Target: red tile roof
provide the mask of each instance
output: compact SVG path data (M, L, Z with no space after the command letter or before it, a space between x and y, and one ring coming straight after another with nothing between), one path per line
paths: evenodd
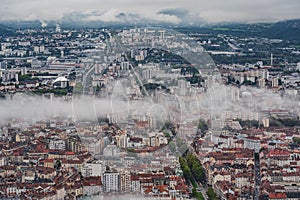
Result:
M287 198L286 193L282 192L277 192L279 193L269 193L269 199L286 199Z

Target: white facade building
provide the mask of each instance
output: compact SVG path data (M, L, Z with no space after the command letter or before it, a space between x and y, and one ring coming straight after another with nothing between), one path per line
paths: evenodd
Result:
M95 176L102 176L103 173L105 169L105 166L100 162L96 162L94 163L88 163L84 164L84 165L81 170L81 172L84 177Z
M115 172L105 172L103 175L103 191L106 192L117 192L119 191L120 181L119 177L119 173Z

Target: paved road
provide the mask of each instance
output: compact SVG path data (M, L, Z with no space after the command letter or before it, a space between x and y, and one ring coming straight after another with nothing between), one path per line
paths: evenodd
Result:
M89 91L90 85L91 87L92 80L91 76L94 74L95 66L95 65L93 62L92 64L88 64L87 69L84 74L83 77L82 86L83 84L83 94L87 94Z
M151 97L150 99L150 96L148 92L143 85L143 83L141 79L140 79L138 74L135 70L134 68L137 67L130 61L132 60L128 58L126 51L126 49L123 44L119 36L116 35L114 36L115 40L120 47L120 48L122 52L125 56L126 59L129 63L131 67L132 65L131 69L134 75L137 79L139 87L140 85L146 97L149 97L149 101L150 100L152 104L153 102Z
M259 155L255 156L254 157L255 165L254 163L255 177L254 196L254 200L259 200L260 190L261 179L260 174L260 166Z

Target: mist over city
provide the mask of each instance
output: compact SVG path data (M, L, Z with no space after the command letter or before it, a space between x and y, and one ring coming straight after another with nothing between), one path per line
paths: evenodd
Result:
M234 0L188 1L94 0L36 1L2 0L0 10L0 199L111 199L180 200L187 199L210 200L298 200L300 196L300 93L300 3L295 0L238 1Z

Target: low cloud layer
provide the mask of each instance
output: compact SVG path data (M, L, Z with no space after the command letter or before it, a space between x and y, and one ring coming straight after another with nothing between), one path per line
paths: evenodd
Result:
M200 0L197 1L191 0L184 1L178 0L173 1L169 0L154 0L150 1L140 0L117 0L113 1L103 0L88 0L84 1L76 0L67 0L63 1L57 0L48 1L30 0L26 1L16 0L2 0L0 10L0 20L33 20L37 19L44 20L60 20L75 13L80 13L84 20L93 20L105 22L134 22L142 19L147 21L164 22L177 24L182 23L187 23L194 24L204 22L220 22L239 21L248 22L275 21L289 19L300 18L300 2L297 0L267 0L263 1L257 0L250 1L230 0L223 1L215 0L208 1Z
M78 121L85 120L92 121L96 121L99 116L107 116L113 112L116 120L125 121L128 119L128 115L133 115L140 116L149 114L157 120L162 121L166 121L170 110L166 110L170 101L155 103L149 100L129 101L115 94L109 99L96 99L92 96L87 96L75 97L67 101L62 98L54 98L50 99L39 96L35 96L22 94L16 94L13 98L9 98L0 101L0 122L5 123L10 119L19 119L27 121L30 123L37 121L50 119L54 117L73 118ZM200 118L203 112L208 113L212 120L225 120L227 113L245 113L258 112L263 110L282 109L286 109L295 112L299 115L300 111L299 102L286 98L282 98L279 94L275 94L269 91L255 88L238 88L231 86L223 86L212 86L207 93L203 93L188 105L181 102L181 97L177 96L174 102L178 101L180 110L178 114L183 116L180 117L182 121L194 121Z

